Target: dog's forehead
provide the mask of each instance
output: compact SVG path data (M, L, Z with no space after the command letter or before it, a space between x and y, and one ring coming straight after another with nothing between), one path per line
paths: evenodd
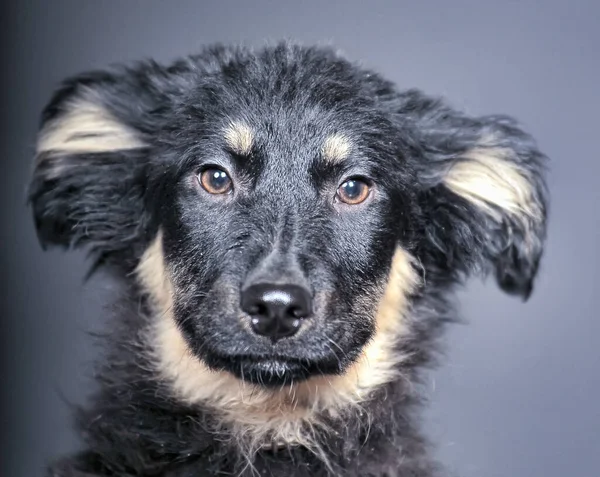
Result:
M291 156L301 154L317 155L327 162L339 162L349 157L352 151L363 139L363 129L369 129L383 114L367 87L347 71L309 63L283 69L276 65L248 68L242 65L235 66L236 74L225 78L217 75L202 86L197 92L204 105L199 116L212 122L211 129L219 134L229 148L241 155L248 154L254 149L262 147L270 153Z

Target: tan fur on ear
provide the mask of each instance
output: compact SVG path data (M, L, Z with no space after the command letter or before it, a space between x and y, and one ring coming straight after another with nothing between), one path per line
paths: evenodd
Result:
M452 191L479 206L492 216L500 220L498 213L492 206L496 207L527 224L530 219L539 219L541 212L534 197L532 186L525 172L516 164L509 159L512 152L508 149L496 147L480 147L471 150L464 154L460 160L454 164L445 177L444 182Z
M140 140L132 130L112 116L104 107L88 99L78 99L69 104L66 111L43 126L39 136L37 146L37 154L45 157L49 154L78 154L106 152L139 148L144 147L144 143Z
M393 351L395 344L407 331L408 294L419 284L409 253L399 248L395 254L388 282L383 291L376 317L376 333L360 357L344 375L315 377L303 382L276 389L267 389L243 382L227 372L214 372L207 368L190 350L174 319L173 312L173 286L162 253L162 237L160 233L146 252L137 270L138 278L150 297L156 310L155 322L149 331L148 340L152 347L152 358L158 373L176 398L190 405L208 406L221 414L224 424L232 429L249 454L271 442L302 445L321 456L325 455L312 437L315 430L324 426L321 416L340 417L348 407L359 406L380 386L399 377L398 364L407 357Z

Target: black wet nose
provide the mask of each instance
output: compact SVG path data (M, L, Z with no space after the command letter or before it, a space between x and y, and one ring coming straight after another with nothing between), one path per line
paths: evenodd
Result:
M241 308L251 316L252 328L257 334L268 337L275 341L285 337L291 336L297 332L301 326L303 319L310 315L312 307L312 299L310 293L305 288L295 285L281 285L262 283L248 287L242 292L241 301Z

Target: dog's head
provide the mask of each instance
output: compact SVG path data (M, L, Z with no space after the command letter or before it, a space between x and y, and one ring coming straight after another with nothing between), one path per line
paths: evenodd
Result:
M529 297L545 237L546 207L542 156L530 138L507 116L469 117L416 90L400 91L376 74L355 66L328 50L281 45L256 52L215 48L165 68L149 62L117 71L89 73L66 82L45 110L30 198L41 243L92 248L99 262L126 272L134 271L150 296L171 318L184 346L204 365L264 386L302 381L317 375L343 375L368 352L373 367L406 328L406 314L412 298L443 289L475 270L493 271L503 290Z

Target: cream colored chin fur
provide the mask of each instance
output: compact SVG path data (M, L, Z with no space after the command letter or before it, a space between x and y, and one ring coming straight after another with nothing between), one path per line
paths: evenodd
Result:
M274 390L269 390L243 382L227 372L213 372L191 353L173 318L173 287L163 258L161 233L148 249L138 268L138 276L155 306L156 319L149 336L153 349L153 357L160 375L176 397L187 404L209 406L222 415L224 425L233 430L235 435L249 443L250 448L256 448L270 442L305 445L308 449L315 447L311 436L315 429L323 425L319 417L326 415L333 417L340 416L349 406L360 406L376 388L399 377L397 364L406 357L392 351L396 340L407 332L406 316L408 305L406 296L417 284L417 276L411 264L411 257L400 248L395 254L388 283L382 297L376 318L377 330L373 339L365 348L362 357L342 376L316 377L300 383Z
M145 147L143 143L132 130L116 119L102 106L89 99L77 99L67 106L66 111L57 118L45 124L39 135L37 147L37 153L43 157L47 154L77 154L107 152Z

